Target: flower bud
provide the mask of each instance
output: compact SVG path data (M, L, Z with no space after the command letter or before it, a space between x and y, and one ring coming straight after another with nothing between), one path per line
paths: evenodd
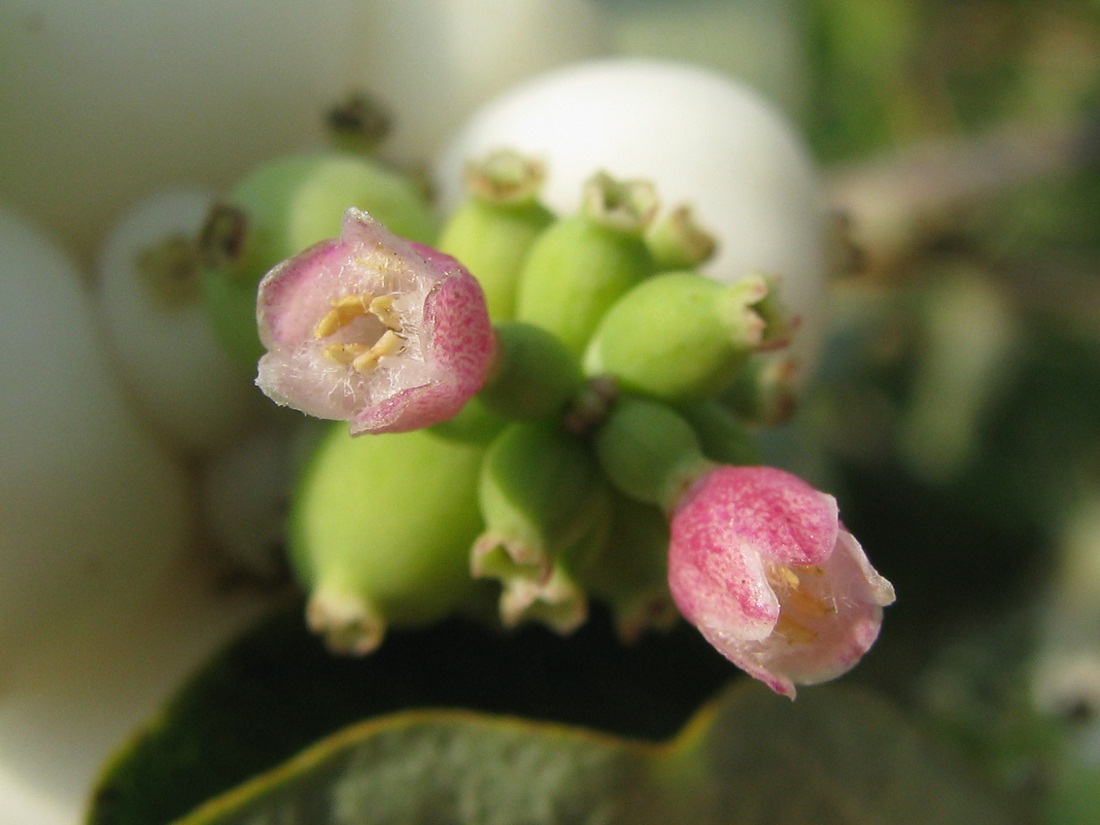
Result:
M468 574L469 548L481 527L476 498L477 480L484 449L441 439L422 431L355 440L340 426L328 432L302 473L289 516L288 543L294 570L310 593L306 618L336 652L364 654L379 646L387 627L417 625L434 621L460 607L474 586Z
M489 447L480 473L478 495L485 530L472 546L471 569L474 576L495 578L505 582L520 578L543 584L550 575L555 558L590 532L598 508L596 494L602 482L596 462L585 442L562 431L554 423L540 423L510 425Z
M610 374L626 390L670 401L685 401L709 398L731 383L750 352L785 341L790 326L775 307L770 285L761 276L749 276L734 284L724 285L689 271L659 275L636 286L616 302L603 317L584 355L584 368L587 375Z
M515 318L544 328L555 334L575 353L581 353L603 315L618 298L655 271L655 264L642 236L657 208L656 194L650 184L640 181L620 183L600 173L586 184L584 206L578 214L558 221L541 234L530 251L520 275Z
M320 418L350 421L352 434L398 432L427 426L454 417L483 384L493 359L494 341L483 296L476 280L451 257L398 238L367 214L353 208L346 212L340 238L321 242L276 267L264 277L259 290L256 313L261 339L268 352L260 359L257 383L272 400Z
M398 235L424 244L435 240L436 222L425 197L411 180L367 158L336 153L287 157L262 165L241 181L225 200L210 211L200 242L206 266L202 281L204 304L208 317L220 341L233 357L251 365L264 353L255 325L256 289L262 277L272 266L339 232L339 217L351 205L371 213Z
M787 472L769 467L720 467L704 474L677 500L672 511L669 556L669 586L680 612L729 660L779 693L794 698L796 684L813 684L835 678L853 667L876 639L882 622L882 608L895 600L892 585L873 570L858 542L839 522L836 500Z
M601 466L608 479L622 492L643 502L657 505L667 510L676 502L683 491L699 475L712 465L703 454L696 434L684 418L669 407L657 402L635 397L623 397L616 402L595 435L596 452Z
M508 321L514 317L517 284L522 264L539 234L554 221L554 215L537 200L545 172L541 162L505 150L494 153L480 161L468 163L466 171L467 199L450 214L441 232L437 248L461 261L479 281L485 293L491 317L497 321Z

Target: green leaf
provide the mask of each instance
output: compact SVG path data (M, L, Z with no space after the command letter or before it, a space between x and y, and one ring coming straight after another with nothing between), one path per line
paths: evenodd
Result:
M651 804L655 789L646 775L650 764L647 752L638 746L628 747L612 739L551 725L492 718L470 713L438 711L405 713L353 727L312 748L282 768L200 808L178 825L215 825L275 823L282 825L330 825L358 823L409 825L540 823L634 822L639 824L669 822Z
M204 805L176 825L350 825L363 822L372 825L489 825L555 823L738 825L752 823L866 825L1013 823L1014 815L951 754L910 729L886 703L854 690L830 685L805 691L793 705L753 683L729 691L668 744L639 743L557 725L446 711L406 712L352 727L316 745L274 771Z
M504 634L458 618L421 629L394 631L379 650L365 658L335 657L305 627L300 604L266 621L223 652L178 693L159 718L119 751L100 779L91 806L88 825L166 825L206 800L279 765L316 741L360 720L417 708L462 708L564 723L658 741L670 737L737 672L686 624L667 634L651 634L632 646L622 646L606 613L595 607L589 622L566 639L535 625Z

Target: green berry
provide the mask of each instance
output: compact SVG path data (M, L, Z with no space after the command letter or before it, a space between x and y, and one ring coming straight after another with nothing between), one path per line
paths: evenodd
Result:
M584 368L587 375L610 374L625 391L646 394L666 401L687 401L709 398L732 382L749 354L762 345L768 335L767 322L757 308L769 295L769 286L762 277L751 276L731 285L720 284L692 271L662 274L641 283L617 301L604 316L585 352Z
M554 220L554 215L537 199L546 172L541 163L509 151L501 151L468 166L466 172L467 198L448 218L440 234L438 248L460 261L481 282L492 320L510 321L515 315L516 289L521 267L536 239Z
M477 482L484 449L438 438L425 431L352 438L344 425L335 425L327 433L302 471L289 518L288 539L293 569L310 592L308 618L314 630L322 634L336 652L366 653L378 646L388 626L416 625L437 620L461 606L473 587L468 570L469 547L481 529L477 500Z
M595 447L600 464L608 479L622 492L643 502L657 505L667 510L679 497L684 488L712 463L703 454L698 438L691 425L670 407L655 401L627 396L617 401L595 434Z
M726 465L753 465L761 463L760 449L743 421L722 402L715 399L679 406L676 410L691 426L696 434L703 452L710 460Z
M490 410L503 417L515 420L534 420L552 417L562 413L579 390L583 381L578 359L558 338L545 330L530 324L513 322L496 324L494 328L497 343L496 362L490 377L477 396Z
M699 225L690 206L681 205L652 223L646 232L645 239L648 247L655 260L658 272L673 271L698 267L713 257L717 247L717 242L712 234Z
M602 482L598 466L585 441L566 433L550 423L512 424L492 444L486 453L479 478L478 497L485 528L474 544L471 556L471 567L475 576L502 580L519 579L543 582L550 573L554 560L565 550L580 540L590 531L597 507L595 494Z
M558 221L543 232L530 250L520 275L517 299L516 318L543 328L557 335L570 350L580 355L603 315L618 298L655 271L655 263L642 237L656 208L656 200L651 185L641 182L619 183L604 175L598 175L587 184L585 204L579 213Z
M610 606L618 634L625 643L635 643L648 628L669 629L680 617L671 598L667 582L668 569L667 558L670 536L667 519L659 508L636 500L620 493L615 493L612 498L612 517L608 540L601 552L590 555L584 564L575 569L574 578L584 589Z

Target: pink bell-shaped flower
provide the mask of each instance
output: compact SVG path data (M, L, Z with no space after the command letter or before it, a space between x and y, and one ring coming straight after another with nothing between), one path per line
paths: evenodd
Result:
M679 610L725 657L779 693L794 699L796 684L814 684L837 677L854 666L876 639L882 622L882 607L895 601L892 585L872 568L858 542L839 522L836 500L785 471L767 467L722 467L704 473L680 498L672 511L669 568L670 589Z
M425 427L452 418L485 382L493 357L495 342L483 294L477 280L453 258L395 235L365 212L350 207L343 218L341 238L323 241L275 267L261 280L256 311L260 337L268 352L260 359L256 384L275 402L320 418L349 421L352 434L398 432Z

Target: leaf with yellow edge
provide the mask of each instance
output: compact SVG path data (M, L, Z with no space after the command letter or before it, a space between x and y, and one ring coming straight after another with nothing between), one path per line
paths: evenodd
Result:
M351 727L318 743L285 764L200 807L175 825L541 825L671 825L812 824L820 825L1007 824L1019 821L1013 811L950 752L910 728L887 704L862 692L841 686L826 686L804 691L796 703L784 702L756 684L741 684L701 711L679 736L664 744L642 743L560 725L454 711L419 711L396 714Z

